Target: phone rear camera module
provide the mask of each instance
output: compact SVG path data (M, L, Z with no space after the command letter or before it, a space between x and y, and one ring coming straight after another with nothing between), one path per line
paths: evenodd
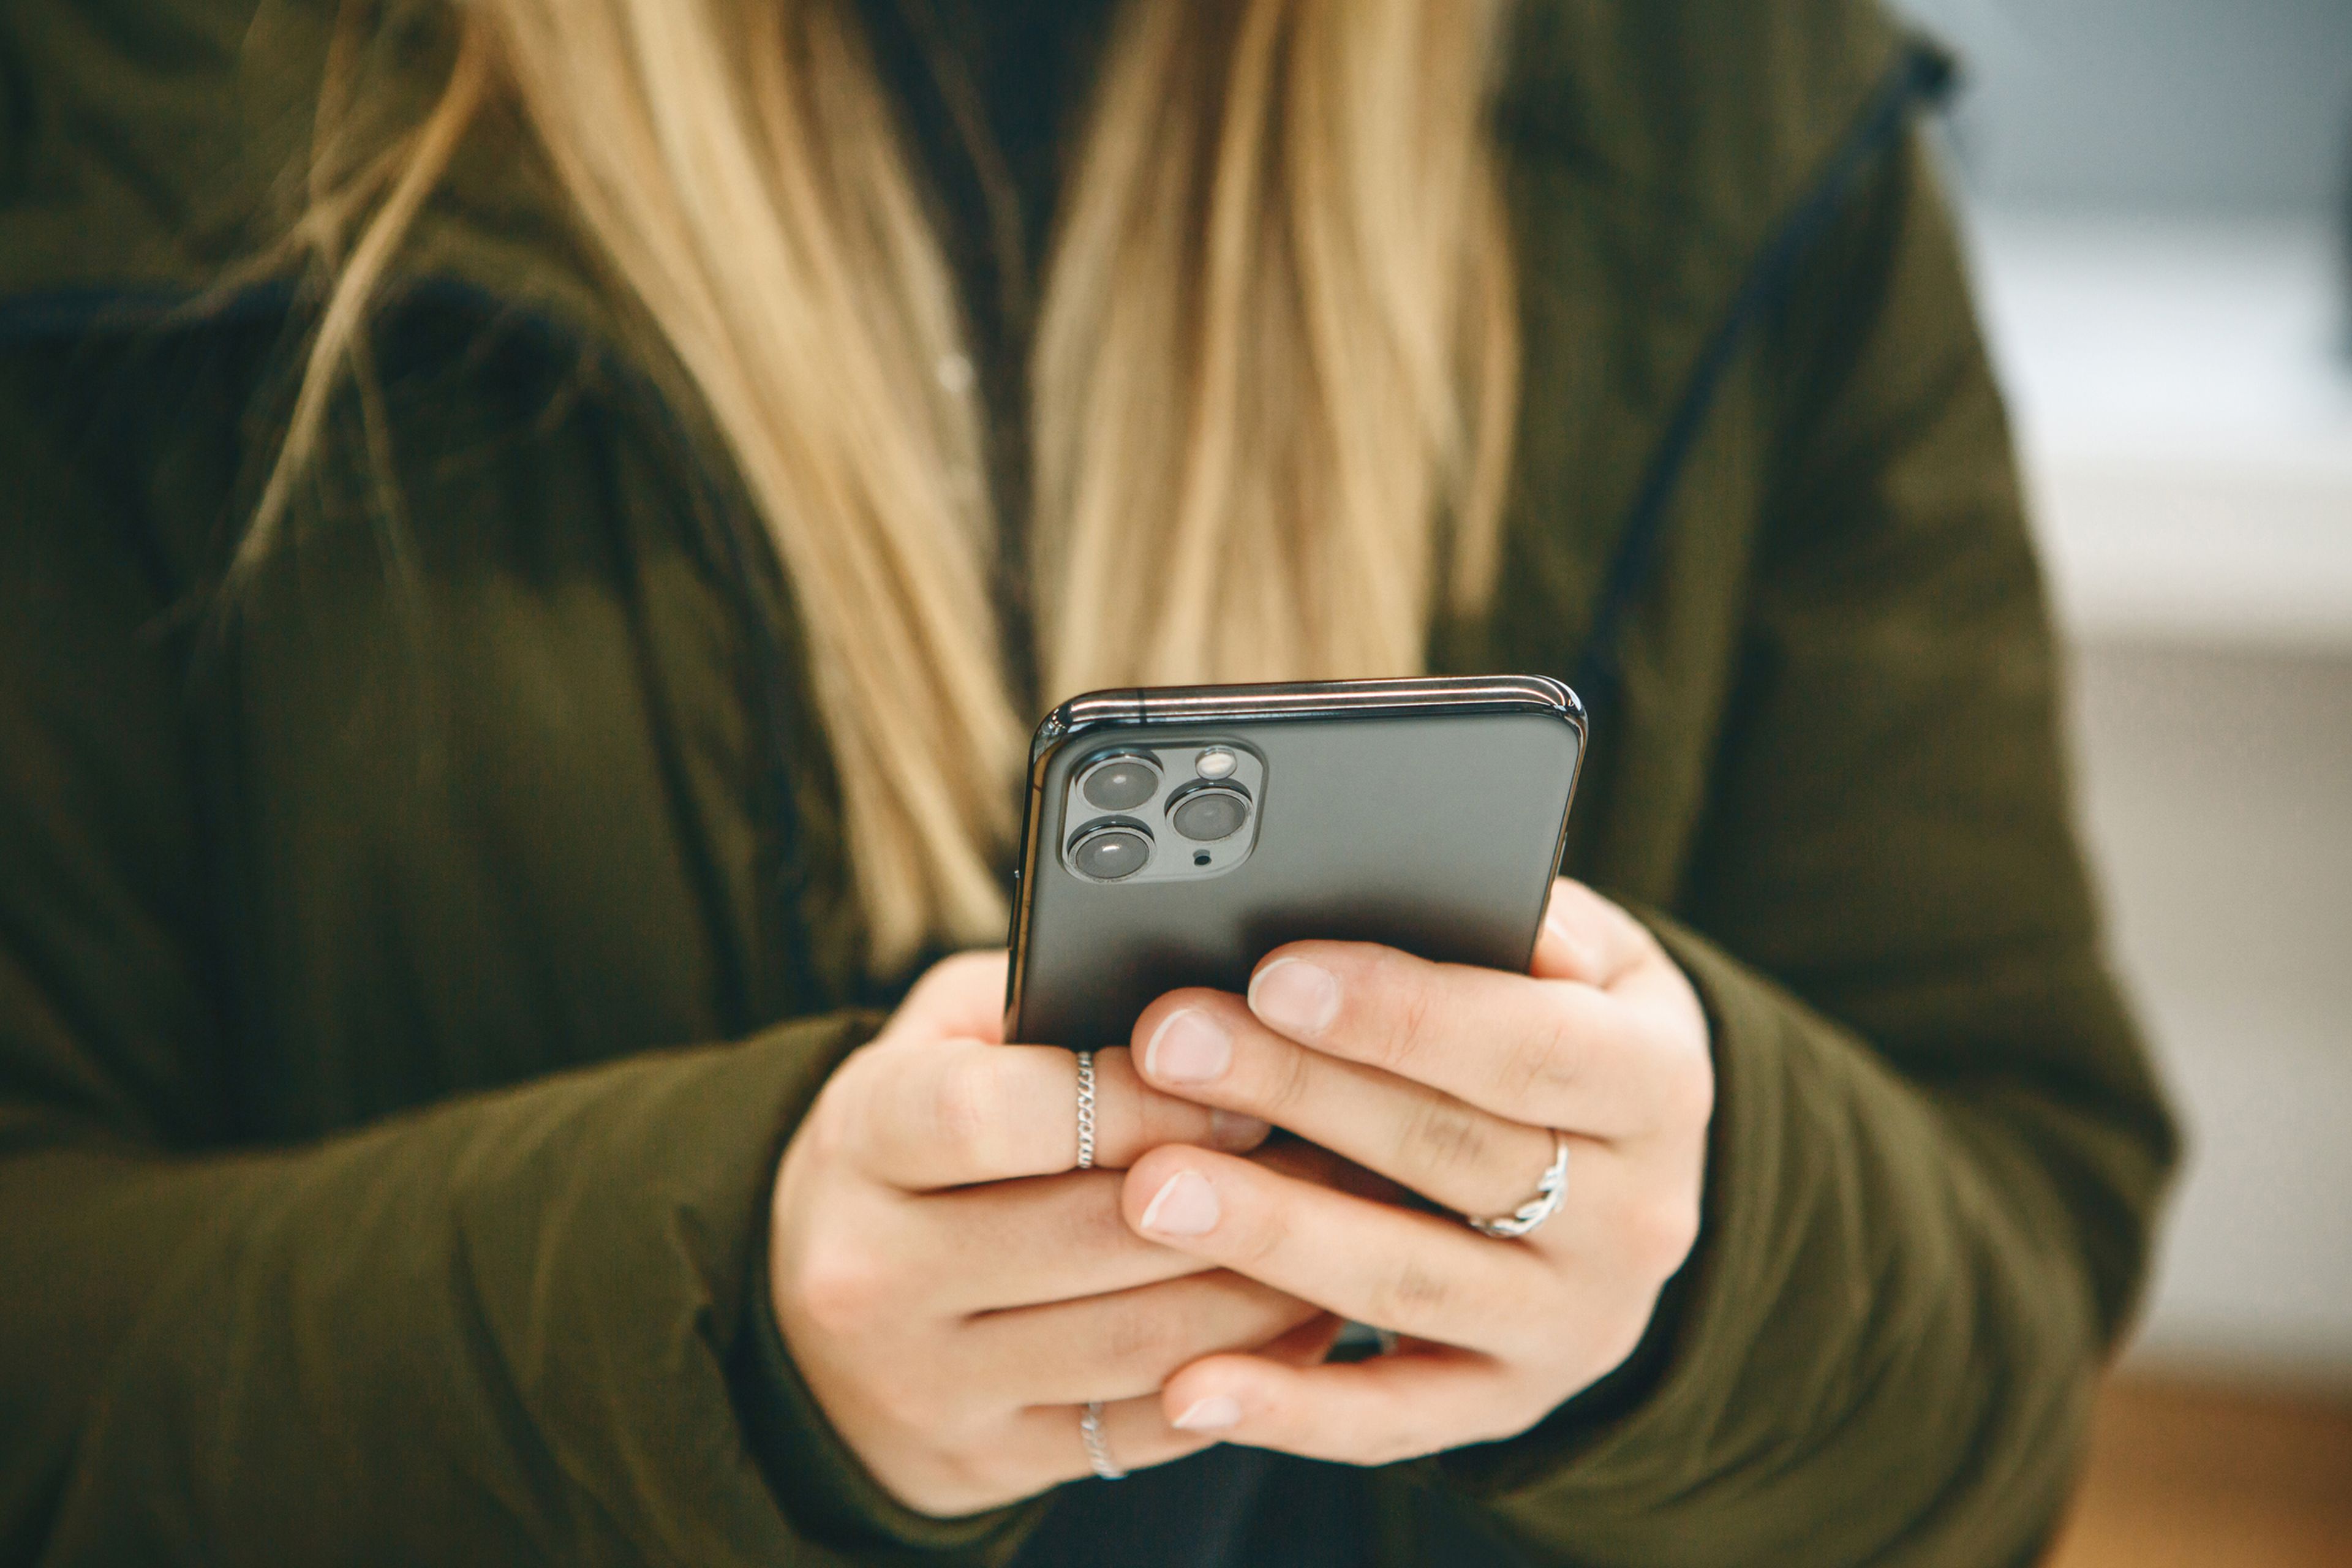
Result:
M1150 757L1129 754L1115 754L1094 763L1081 781L1081 794L1091 805L1103 811L1129 811L1150 800L1160 788L1160 770Z
M1246 795L1235 787L1225 785L1196 786L1179 796L1170 809L1169 821L1178 834L1193 842L1209 843L1229 838L1247 823L1251 807Z
M1152 841L1150 834L1139 826L1119 823L1100 823L1082 830L1070 845L1068 861L1078 873L1096 881L1108 882L1125 879L1144 868L1151 858Z

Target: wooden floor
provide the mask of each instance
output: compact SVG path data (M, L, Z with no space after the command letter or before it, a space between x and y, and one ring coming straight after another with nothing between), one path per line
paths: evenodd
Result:
M2074 1517L2046 1568L2352 1568L2352 1400L2338 1403L2237 1392L2184 1383L2130 1380L2113 1384L2102 1401L2089 1469Z

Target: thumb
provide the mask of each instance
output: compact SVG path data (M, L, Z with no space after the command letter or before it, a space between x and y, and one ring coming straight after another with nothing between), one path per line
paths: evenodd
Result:
M1538 979L1575 981L1606 989L1649 957L1655 945L1648 931L1620 907L1576 880L1556 878L1530 966L1530 973Z
M1006 950L992 949L958 953L939 961L919 978L891 1019L890 1029L915 1029L930 1037L971 1038L992 1044L1003 1043L1009 968Z

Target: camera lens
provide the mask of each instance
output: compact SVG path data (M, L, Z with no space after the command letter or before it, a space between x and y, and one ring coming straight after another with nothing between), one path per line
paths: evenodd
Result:
M1159 769L1149 757L1119 753L1096 762L1081 781L1081 793L1090 805L1104 811L1129 811L1149 801L1159 788Z
M1170 813L1171 824L1181 836L1196 842L1213 842L1230 837L1247 822L1250 809L1247 798L1240 790L1226 786L1199 787L1183 794Z
M1070 848L1070 859L1076 869L1087 878L1103 882L1120 880L1142 869L1150 858L1152 844L1149 834L1139 827L1123 824L1106 823L1084 829Z

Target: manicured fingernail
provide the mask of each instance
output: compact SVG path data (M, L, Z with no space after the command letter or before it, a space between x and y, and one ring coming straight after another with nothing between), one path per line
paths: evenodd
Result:
M1202 1432L1226 1429L1238 1424L1241 1413L1237 1402L1229 1396L1214 1395L1197 1400L1171 1423L1176 1428L1191 1432Z
M1162 1022L1147 1045L1144 1072L1153 1079L1173 1083L1206 1083L1223 1075L1232 1062L1231 1036L1212 1016L1199 1009L1187 1007L1177 1010Z
M1172 1236L1195 1237L1206 1234L1217 1225L1221 1214L1213 1188L1196 1173L1183 1170L1169 1179L1150 1202L1141 1220L1141 1229Z
M1268 1122L1253 1116L1219 1110L1211 1113L1211 1145L1223 1152L1238 1153L1256 1149L1269 1135L1272 1129Z
M1250 985L1248 1000L1253 1012L1271 1027L1294 1038L1311 1039L1322 1034L1337 1015L1340 1000L1338 981L1326 970L1297 959L1280 959L1258 971Z

